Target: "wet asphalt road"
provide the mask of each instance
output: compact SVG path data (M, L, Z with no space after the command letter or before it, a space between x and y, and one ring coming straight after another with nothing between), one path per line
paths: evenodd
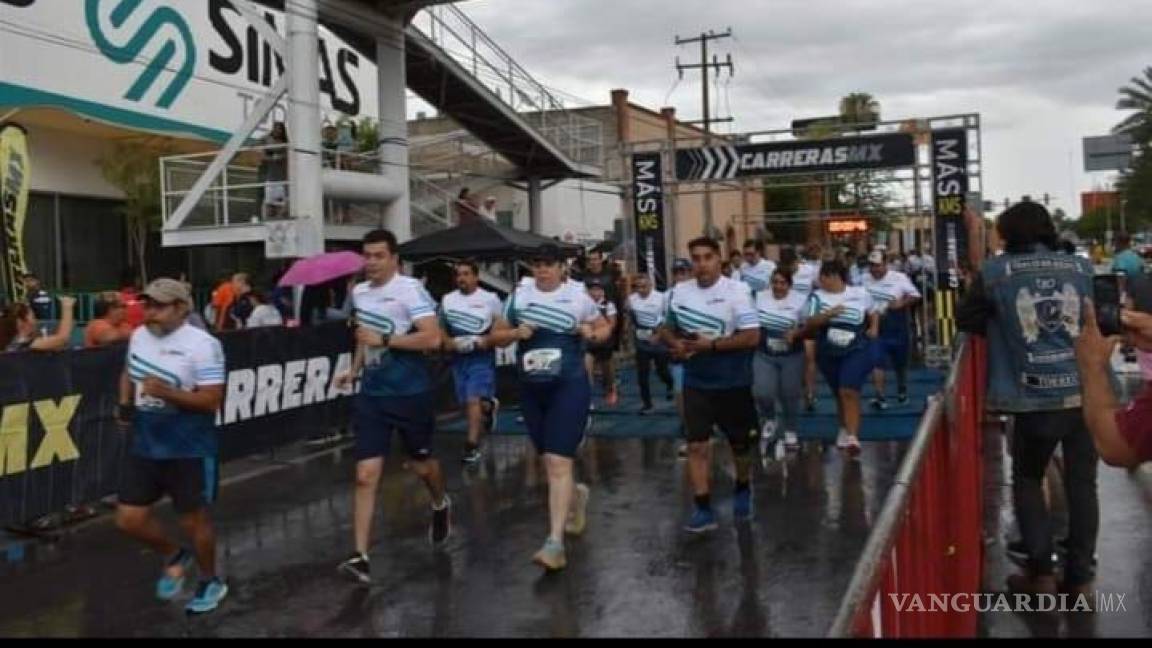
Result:
M455 506L454 536L442 550L428 545L429 499L417 480L393 459L386 470L372 555L375 584L365 588L346 581L334 568L351 551L351 458L340 451L224 488L216 509L222 569L233 591L215 614L189 618L182 611L192 585L178 601L165 604L151 597L161 559L120 536L108 522L98 522L66 534L58 543L8 542L6 562L0 562L0 636L317 637L641 637L822 636L829 625L905 445L893 442L866 444L863 461L844 463L835 449L808 448L784 462L756 468L754 522L734 526L731 517L731 480L726 447L718 443L714 504L722 526L708 537L694 537L682 531L692 501L674 439L588 440L578 468L582 480L593 486L586 536L569 542L569 569L547 576L528 561L546 536L545 485L542 468L524 437L493 437L481 468L463 472L457 460L463 439L446 436L439 441Z

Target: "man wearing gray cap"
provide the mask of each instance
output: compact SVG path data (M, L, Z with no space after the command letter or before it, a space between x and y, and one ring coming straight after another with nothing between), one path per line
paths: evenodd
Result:
M214 418L224 399L225 361L220 341L205 332L186 323L192 299L185 284L165 277L152 282L143 292L145 323L130 338L126 368L121 377L117 422L132 430L120 486L116 519L118 528L165 557L165 569L156 586L156 597L168 601L180 594L187 573L195 563L199 568L199 584L186 609L190 614L214 611L229 591L216 572L216 538L206 507L214 502L218 485L218 447ZM151 506L167 494L171 499L182 529L192 540L191 550L174 543L151 513Z

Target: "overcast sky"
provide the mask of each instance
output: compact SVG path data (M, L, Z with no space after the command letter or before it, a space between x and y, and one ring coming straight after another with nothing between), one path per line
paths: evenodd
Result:
M1124 115L1114 108L1118 88L1152 62L1152 0L468 0L459 6L542 83L597 103L608 103L611 88L628 88L633 101L652 108L673 104L682 118L696 119L701 110L699 74L687 75L669 96L677 77L673 61L678 54L684 63L698 61L699 45L676 47L673 38L732 27L735 38L713 43L718 55L732 54L737 72L719 98L722 115L730 104L736 132L787 127L793 118L835 114L838 98L852 91L868 91L880 100L885 120L978 111L983 119L984 195L987 200L1051 193L1056 205L1078 215L1078 192L1111 181L1109 174L1082 174L1081 137L1107 133Z

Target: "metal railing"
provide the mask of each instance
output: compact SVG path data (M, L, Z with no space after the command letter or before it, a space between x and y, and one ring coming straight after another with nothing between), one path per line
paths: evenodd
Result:
M979 594L980 590L984 547L982 533L982 436L985 351L981 338L962 339L942 395L932 398L867 542L829 632L828 637L975 637L978 621L976 606L951 605L948 611L937 611L929 602L946 596ZM907 605L914 595L923 602L925 609Z
M424 9L414 19L412 25L476 79L483 84L572 160L578 163L600 166L602 162L602 125L599 121L574 112L565 104L577 103L571 97L566 101L534 78L463 12L453 4L439 4Z

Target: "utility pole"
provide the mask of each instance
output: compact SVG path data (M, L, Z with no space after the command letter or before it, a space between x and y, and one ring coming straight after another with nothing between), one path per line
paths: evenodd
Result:
M701 124L704 132L704 145L709 146L711 142L711 124L734 121L731 116L720 119L711 118L709 91L709 69L714 70L718 76L723 68L728 68L730 76L735 74L731 54L727 54L726 61L722 63L716 55L709 62L708 46L710 41L733 37L730 27L724 33L716 33L711 30L696 37L682 39L677 36L674 42L678 46L699 42L701 47L700 64L681 64L678 56L676 60L676 66L680 79L683 79L685 70L702 70L702 93L703 119L687 122L691 124ZM705 231L710 236L713 225L710 184L705 180L704 205Z

